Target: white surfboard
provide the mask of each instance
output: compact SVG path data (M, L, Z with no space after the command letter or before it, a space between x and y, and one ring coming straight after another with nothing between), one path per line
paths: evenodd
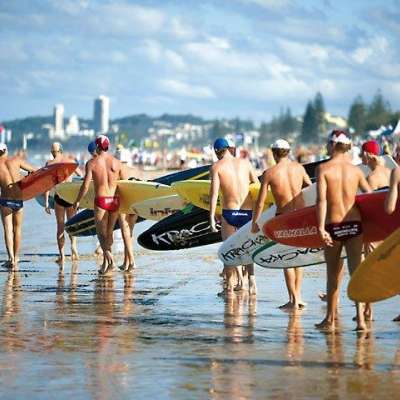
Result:
M169 196L165 196L153 198L142 202L136 203L131 206L132 212L136 213L140 217L150 220L158 221L180 210L185 207L187 203L178 195L171 195Z
M256 234L251 233L251 221L240 228L237 232L222 243L218 251L218 255L221 261L227 266L234 266L251 264L253 262L252 257L255 252L266 245L269 241L261 231ZM316 199L316 182L302 191L303 198L306 206L310 206L315 205ZM260 227L271 218L275 216L275 210L272 215L272 209L276 210L275 206L263 212L258 222ZM386 166L391 169L398 166L391 156L384 156L383 158ZM369 174L370 170L367 166L360 164L359 166L365 175ZM306 258L313 254L316 258L316 253L304 254L298 254ZM310 263L307 260L303 261L308 264ZM288 268L286 265L280 268ZM279 248L279 252L284 249ZM311 260L311 263L317 260Z

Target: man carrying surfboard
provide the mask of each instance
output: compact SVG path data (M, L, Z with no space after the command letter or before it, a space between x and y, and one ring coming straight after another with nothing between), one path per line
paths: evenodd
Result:
M262 213L269 186L274 197L277 209L276 215L282 214L300 208L304 208L304 201L301 194L302 188L312 184L311 180L302 165L296 161L289 160L290 146L286 140L278 139L273 144L271 148L276 165L264 171L261 185L252 220L252 233L256 233L260 230L257 221ZM301 268L288 268L284 270L285 280L290 300L279 308L292 308L297 309L302 308L306 305L301 299L301 285L303 272Z
M236 158L230 152L230 146L227 140L223 138L217 138L214 143L214 150L217 157L218 161L214 163L210 170L211 185L210 190L210 226L212 232L217 232L215 217L218 197L220 190L222 195L222 209L221 232L223 240L235 233L236 230L251 220L252 214L252 200L250 196L249 189L250 184L258 182L256 174L251 164L248 159ZM232 267L224 266L223 273L226 280L226 285L222 294L232 294L234 289L239 290L243 289L243 278L242 267ZM254 273L254 264L244 266L248 275L249 289L249 294L256 294L256 285ZM235 272L238 281L236 287L234 284Z
M384 165L384 162L380 156L381 150L379 143L374 140L370 140L362 144L361 155L362 163L370 168L371 171L366 178L372 190L377 190L381 188L389 186L390 176L391 170ZM383 242L372 242L364 244L364 254L367 255L373 251L378 246ZM369 302L365 304L364 315L366 320L372 320L372 306Z
M76 214L76 210L72 206L72 205L64 200L56 194L54 196L54 209L56 218L57 230L57 240L59 255L56 262L63 266L65 259L64 247L65 245L65 236L64 232L65 228L65 218L70 219ZM54 142L51 147L51 152L53 159L46 162L46 166L58 163L66 163L75 162L64 155L62 145L58 142ZM69 235L71 243L71 258L73 262L79 259L76 242L76 237ZM45 192L45 210L50 216L51 210L49 206L49 192ZM78 167L74 173L79 176L83 176L82 175ZM65 181L69 182L72 181L72 177L70 177Z
M117 193L117 180L122 179L126 179L122 167L121 162L108 153L110 142L106 135L101 135L95 139L97 157L93 158L86 163L84 180L74 204L75 209L78 209L80 200L85 196L88 191L91 180L93 180L95 196L94 203L94 214L98 239L103 252L103 263L98 273L105 273L114 269L114 260L112 255L113 233L114 226L119 216L119 211L120 199Z
M327 309L326 316L322 322L316 325L317 328L331 330L335 330L335 323L341 271L343 266L340 260L342 249L345 245L349 271L351 275L360 263L361 259L363 243L361 218L360 213L355 204L356 193L360 189L365 192L371 192L370 187L361 170L351 163L348 152L351 148L351 140L343 130L334 130L328 137L328 152L331 156L330 160L320 165L318 169L317 182L317 208L318 230L321 238L325 245L324 254L327 267ZM365 330L366 328L363 306L361 303L356 303L356 315L357 325L356 330Z
M392 215L395 210L398 199L398 195L400 187L400 166L391 171L389 190L385 200L385 212ZM394 321L400 321L400 314L392 320Z
M5 143L0 143L0 185L1 191L0 204L4 233L5 242L8 255L8 260L3 266L12 269L17 268L19 259L19 252L21 240L21 234L23 219L23 209L22 192L17 183L23 178L20 172L21 169L31 173L37 169L27 163L21 156L8 157L7 147Z

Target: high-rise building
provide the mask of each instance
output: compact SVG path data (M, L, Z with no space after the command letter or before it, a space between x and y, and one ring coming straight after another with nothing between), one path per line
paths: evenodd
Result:
M54 106L54 110L53 117L54 125L53 138L63 139L64 137L64 108L63 104L57 104Z
M101 95L94 101L94 129L96 134L106 134L109 130L110 105L110 101L108 97Z
M80 131L79 124L79 120L77 116L76 115L72 115L69 119L69 120L65 129L66 134L69 135L75 135L79 134L79 129Z

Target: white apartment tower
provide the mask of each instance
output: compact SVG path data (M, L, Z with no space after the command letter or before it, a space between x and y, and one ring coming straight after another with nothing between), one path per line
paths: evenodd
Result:
M54 125L53 138L63 139L64 137L64 108L63 104L57 104L54 106L54 110L53 119Z
M94 101L94 129L96 134L106 134L109 130L110 106L110 101L108 97L101 95Z

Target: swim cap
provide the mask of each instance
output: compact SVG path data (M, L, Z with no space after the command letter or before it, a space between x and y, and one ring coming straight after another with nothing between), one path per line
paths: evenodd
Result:
M333 130L329 136L328 138L330 142L337 143L347 144L351 144L351 140L347 135L347 133L343 130Z
M4 143L0 143L0 151L3 152L7 151L7 145Z
M91 141L88 145L87 149L90 154L93 154L94 153L96 149L96 145L95 141Z
M277 149L290 150L290 145L286 140L282 139L279 139L275 141L271 146L272 149Z
M230 147L228 141L224 138L219 138L217 139L216 139L213 146L215 151L218 151L229 148Z
M381 152L380 146L377 141L373 140L372 140L365 142L362 146L362 151L372 154L376 156L379 156Z
M103 135L99 135L95 140L96 147L104 151L107 151L109 147L110 143L110 142L107 136Z

